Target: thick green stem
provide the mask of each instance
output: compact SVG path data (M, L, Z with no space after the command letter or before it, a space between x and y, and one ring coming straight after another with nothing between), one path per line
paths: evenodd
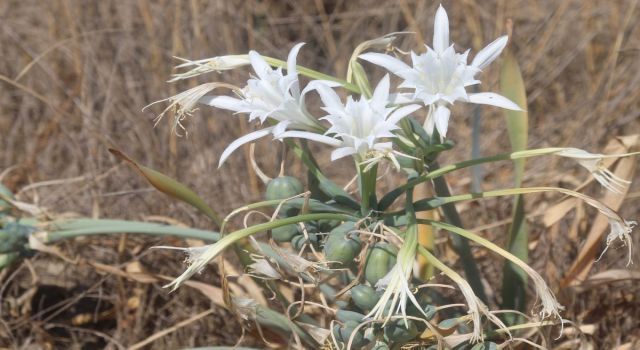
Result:
M356 166L358 170L358 180L361 199L360 207L362 216L366 218L377 203L376 195L377 173L377 165L375 165L366 171L365 170L366 165L360 164L356 161Z

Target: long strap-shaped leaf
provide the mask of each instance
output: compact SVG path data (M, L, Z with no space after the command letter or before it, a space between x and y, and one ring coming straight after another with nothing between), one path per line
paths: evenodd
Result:
M486 303L487 299L481 279L481 275L476 262L471 252L467 239L459 236L452 236L451 241L457 254L459 255L465 272L465 275L474 292L482 301ZM454 204L448 203L443 205L442 210L448 222L457 227L462 227L462 221ZM434 179L434 188L437 195L447 197L451 196L448 185L444 177L439 177Z
M186 186L171 178L155 170L144 166L133 160L121 151L114 149L109 149L110 153L130 164L138 172L154 187L160 191L170 196L185 202L191 205L206 215L220 227L222 221L217 213L205 203L206 202L193 191Z
M513 309L524 312L526 305L526 296L527 276L525 272L510 261L506 261L504 267L502 290L502 307L506 309ZM503 95L525 109L527 105L526 91L520 69L515 57L507 47L500 75L500 86ZM508 250L524 262L528 262L528 232L523 197L519 195L514 198L514 204L512 216L512 221L507 242ZM512 151L521 151L526 149L528 137L528 115L526 111L505 110L506 123ZM525 165L525 159L514 160L514 178L516 187L521 186ZM516 320L506 320L513 324Z

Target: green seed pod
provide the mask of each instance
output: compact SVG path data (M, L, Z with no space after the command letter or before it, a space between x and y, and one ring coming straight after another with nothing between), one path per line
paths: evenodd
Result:
M346 322L351 321L359 323L363 320L365 315L362 314L354 311L345 310L339 309L336 313L336 319L342 322Z
M418 332L417 328L414 322L410 320L407 320L407 325L405 325L405 320L400 319L393 321L389 322L385 327L384 332L384 336L387 341L397 343L404 343L413 340L417 336Z
M297 235L301 234L298 229L298 225L292 224L290 225L282 226L272 229L272 236L275 241L280 243L289 242Z
M303 192L303 186L301 182L294 177L288 176L281 176L270 181L267 186L266 193L266 200L281 200L292 197L299 194Z
M341 309L347 308L349 304L349 302L344 300L337 300L335 303L336 306Z
M344 325L340 330L341 337L344 344L348 343L354 331L359 324L359 322L351 321L346 321ZM351 344L353 348L361 348L368 344L369 340L364 338L364 326L356 332L354 336Z
M320 245L319 239L318 235L311 233L308 232L309 239L305 238L304 234L299 234L291 239L291 243L293 247L296 251L298 251L302 250L302 249L305 244L312 244L314 248L318 249Z
M358 237L349 233L349 229L345 229L345 225L350 224L351 230L353 227L353 223L346 223L339 226L332 231L331 232L325 242L324 251L325 257L327 261L337 263L338 267L343 267L351 265L361 249L360 241Z
M323 220L317 220L317 224L319 232L329 232L341 224L342 223L338 220L321 219Z
M397 248L391 244L385 243L377 243L369 252L365 268L365 279L373 286L375 286L377 282L389 272L396 262Z
M351 289L351 297L355 305L362 310L367 312L371 310L377 303L381 296L371 287L366 285L357 285Z
M36 229L34 227L19 224L15 222L10 222L5 224L2 230L0 230L0 253L7 253L19 251L23 249L28 242L28 235Z
M341 330L341 326L340 325L336 323L333 327L332 332L337 342L343 342L342 336L340 330Z
M437 311L436 310L435 306L428 304L422 308L423 312L419 311L417 307L413 304L412 303L407 306L406 314L411 316L420 318L424 319L426 313L426 320L431 320L435 315Z

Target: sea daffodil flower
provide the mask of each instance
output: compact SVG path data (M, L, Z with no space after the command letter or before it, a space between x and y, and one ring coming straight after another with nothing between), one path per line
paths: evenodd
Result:
M470 65L466 64L469 50L461 54L456 52L449 38L449 21L445 10L441 5L436 14L434 26L433 49L426 45L427 52L422 54L411 53L412 67L394 57L379 53L366 53L358 56L364 60L383 67L404 80L398 87L414 89L414 93L400 94L397 102L408 101L421 101L430 108L425 124L426 131L431 135L435 127L442 137L446 136L450 114L449 106L458 101L492 105L513 110L520 110L520 107L508 99L498 94L489 92L467 94L466 87L481 83L475 77L481 70L497 58L508 42L508 36L500 37L480 51L475 57Z
M389 107L389 96L390 80L387 74L379 83L375 89L373 95L370 99L363 97L357 100L350 95L344 105L336 92L327 85L319 84L315 87L319 94L324 105L323 110L328 113L322 120L328 121L331 125L324 135L309 132L295 131L284 132L280 137L293 137L304 138L323 143L336 147L331 156L332 161L351 155L355 156L358 161L364 161L374 153L387 154L392 151L392 143L382 139L397 137L392 132L400 128L396 125L404 118L421 107L415 104L399 107Z
M230 144L223 152L220 158L219 165L223 164L234 151L241 146L271 134L277 137L288 129L318 132L324 132L324 127L308 111L305 105L305 95L317 85L318 81L313 81L301 92L296 67L296 57L304 43L299 43L293 47L288 56L287 65L287 75L283 74L281 68L272 69L260 54L254 51L249 52L249 60L256 74L254 78L249 79L246 86L239 91L238 98L227 96L204 96L198 101L203 104L243 114L249 114L249 121L258 119L262 125L269 118L276 121L276 125L255 131L241 137ZM323 84L330 84L328 81Z

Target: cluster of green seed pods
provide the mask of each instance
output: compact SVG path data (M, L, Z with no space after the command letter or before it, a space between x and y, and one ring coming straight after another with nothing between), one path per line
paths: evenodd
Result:
M276 242L285 244L289 243L294 251L299 252L307 246L311 246L318 251L322 251L328 268L345 271L344 275L351 283L354 278L359 278L357 284L350 289L347 297L336 302L337 309L332 329L332 337L343 349L350 341L352 350L368 346L376 350L393 349L416 339L426 328L425 323L410 319L391 318L386 322L367 322L366 315L371 312L380 300L383 291L376 288L377 283L390 272L396 264L398 249L395 245L387 242L375 242L369 237L360 234L362 228L353 222L341 222L330 220L320 220L284 226L271 230L271 236ZM283 200L303 193L303 187L300 181L293 177L284 176L271 180L267 187L266 196L267 200ZM412 305L407 305L407 315L422 319L429 320L435 316L437 310L426 301L423 311ZM291 206L282 205L279 215L283 217L297 215L299 210Z

